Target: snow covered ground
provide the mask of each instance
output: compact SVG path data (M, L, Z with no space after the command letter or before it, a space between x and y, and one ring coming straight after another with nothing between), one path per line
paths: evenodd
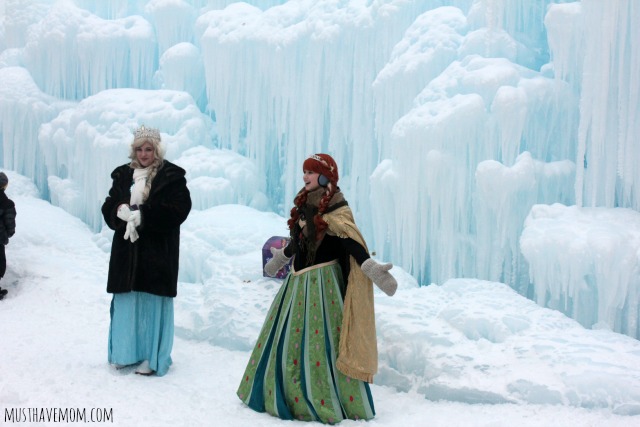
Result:
M59 425L45 411L85 411L86 420L99 415L110 419L101 423L124 426L291 426L289 422L251 411L234 394L266 311L281 281L261 277L260 251L266 238L285 233L285 218L238 205L224 205L202 211L193 211L182 229L181 281L175 302L176 320L173 366L165 377L144 377L133 374L133 368L117 371L106 363L110 296L105 292L110 233L95 234L78 219L38 198L35 188L28 179L7 170L10 181L8 195L17 203L17 233L7 247L8 270L0 285L10 290L0 305L0 416L4 425ZM542 308L502 284L471 279L453 279L439 286L418 287L414 279L399 268L392 269L401 287L392 299L376 290L376 305L381 369L372 388L377 415L371 422L344 421L341 426L600 426L640 426L640 341L605 330L588 330L556 311ZM36 413L38 422L27 422Z

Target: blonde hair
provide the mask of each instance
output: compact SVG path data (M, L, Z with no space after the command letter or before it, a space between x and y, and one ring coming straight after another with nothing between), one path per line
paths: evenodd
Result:
M129 159L131 159L130 166L133 169L142 168L137 159L136 150L141 147L146 143L149 143L152 147L154 151L154 160L149 167L149 171L143 194L143 202L147 199L149 194L152 182L158 172L162 167L164 159L165 150L161 143L160 138L144 137L142 138L135 138L130 147Z

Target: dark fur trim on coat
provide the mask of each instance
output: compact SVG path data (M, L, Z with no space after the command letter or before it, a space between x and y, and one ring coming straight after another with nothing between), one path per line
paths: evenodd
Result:
M191 209L192 204L189 191L186 185L185 170L165 160L162 166L153 180L148 198L140 207L141 217L141 224L137 229L140 238L134 243L123 239L127 224L117 217L117 209L122 203L129 204L133 179L133 172L128 163L117 168L112 173L113 184L102 207L103 217L108 226L115 231L112 244L107 289L108 293L121 293L133 291L145 292L161 296L175 297L177 293L177 286L179 262L180 226L186 219Z

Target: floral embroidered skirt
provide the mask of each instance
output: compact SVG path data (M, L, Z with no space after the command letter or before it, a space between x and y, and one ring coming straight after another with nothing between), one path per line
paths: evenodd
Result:
M343 303L339 285L342 280L342 272L337 261L314 266L288 275L271 305L237 392L241 400L258 412L266 412L283 419L295 419L333 424L345 419L372 419L375 413L369 385L365 382L345 376L335 366L339 345L343 308Z

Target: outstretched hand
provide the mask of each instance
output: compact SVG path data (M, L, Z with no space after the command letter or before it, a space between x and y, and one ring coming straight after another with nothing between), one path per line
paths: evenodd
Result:
M389 296L393 296L397 289L397 281L388 271L394 266L390 263L382 264L377 263L371 257L362 263L361 268L364 274L372 280L383 292Z

